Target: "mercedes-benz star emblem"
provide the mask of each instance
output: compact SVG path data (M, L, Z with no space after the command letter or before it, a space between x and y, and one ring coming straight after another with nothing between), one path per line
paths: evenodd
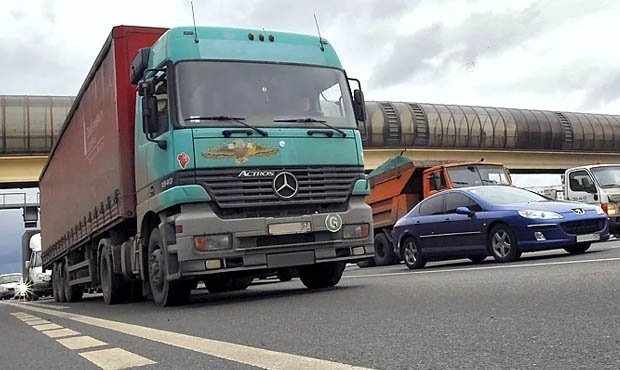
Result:
M288 172L279 172L275 177L273 181L273 189L276 195L283 199L289 199L296 195L298 188L298 182L296 178L292 173Z
M572 213L573 212L578 215L584 215L585 213L584 209L580 208L574 208L576 209L572 209Z

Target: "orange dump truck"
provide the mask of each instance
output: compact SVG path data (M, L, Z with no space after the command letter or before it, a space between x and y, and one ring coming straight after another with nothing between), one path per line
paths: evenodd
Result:
M366 202L372 207L375 241L375 259L365 261L358 263L362 267L373 265L387 265L399 262L397 255L393 252L391 234L392 228L398 219L402 217L421 200L439 191L458 187L501 184L512 185L509 172L502 164L486 162L463 162L446 164L416 163L406 156L396 156L386 161L370 173L368 177L372 192L366 197Z

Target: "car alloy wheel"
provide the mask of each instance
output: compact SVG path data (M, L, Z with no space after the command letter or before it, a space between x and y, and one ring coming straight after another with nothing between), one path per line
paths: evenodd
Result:
M402 252L403 258L405 263L408 268L413 269L421 268L425 266L426 262L422 255L421 255L418 247L415 242L413 238L409 238L404 241Z
M492 238L492 247L494 251L497 256L503 258L507 257L510 253L512 246L510 235L504 230L497 230L494 234Z

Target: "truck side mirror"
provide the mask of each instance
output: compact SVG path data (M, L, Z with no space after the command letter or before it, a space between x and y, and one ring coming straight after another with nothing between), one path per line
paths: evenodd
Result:
M354 92L354 107L356 119L365 123L367 116L366 118L365 102L363 93L360 89L356 89Z
M28 269L29 269L31 265L31 261L25 261L25 268Z
M139 82L138 93L142 98L141 101L143 124L143 132L148 136L157 132L158 131L157 118L157 100L154 94L155 92L155 79L151 78Z

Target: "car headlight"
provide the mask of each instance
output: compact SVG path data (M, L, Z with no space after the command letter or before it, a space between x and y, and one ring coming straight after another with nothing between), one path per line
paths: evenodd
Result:
M602 207L598 206L595 207L596 212L598 215L602 215L606 214Z
M560 219L564 217L558 213L554 212L547 211L529 210L519 210L518 213L521 216L525 218L534 219Z
M366 223L362 224L343 225L343 239L364 238L369 235L369 228L370 230L369 224Z

